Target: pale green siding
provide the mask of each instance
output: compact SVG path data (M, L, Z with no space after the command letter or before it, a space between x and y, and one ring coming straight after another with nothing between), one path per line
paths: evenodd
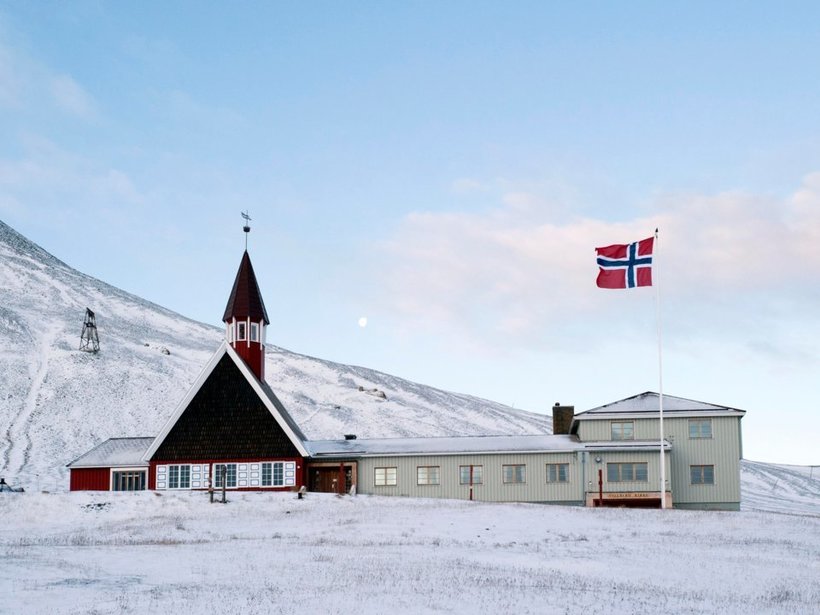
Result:
M635 450L637 451L613 451L591 452L586 463L586 483L588 492L592 494L598 493L599 489L598 480L598 470L602 471L603 493L636 492L654 492L656 496L659 490L660 482L660 451ZM647 463L647 481L627 481L609 482L607 476L607 467L608 463ZM670 462L670 455L668 450L665 454L667 469ZM667 492L669 484L668 468L667 470ZM595 460L600 458L600 462Z
M667 438L672 442L673 452L672 474L673 499L678 505L695 504L740 503L740 447L738 423L740 419L733 417L712 417L712 439L689 439L689 419L664 419L664 430ZM714 485L692 485L690 479L690 465L714 465Z
M605 441L611 441L611 422L632 422L634 425L634 440L658 440L659 436L658 419L636 419L625 418L621 419L600 419L579 421L578 436L582 442ZM668 420L665 415L664 419L665 427Z
M582 504L584 496L581 475L581 454L573 452L556 453L486 454L385 457L367 457L359 459L357 489L360 493L381 495L462 499L469 499L470 486L459 484L459 466L474 465L483 465L483 484L473 486L473 499L481 501L512 502L543 502L573 504ZM526 465L526 482L522 484L508 484L503 482L503 465ZM417 470L418 466L439 466L440 485L417 485ZM376 467L397 467L397 486L375 486L374 478ZM547 483L547 464L568 463L568 483Z
M671 444L672 448L667 468L668 485L671 489L674 504L682 507L735 509L739 507L740 497L740 473L741 441L740 418L736 416L712 416L670 417L664 416L664 436ZM634 440L657 440L659 436L658 418L625 419L602 418L578 421L578 435L582 442L610 441L612 421L634 421ZM691 484L690 469L692 465L714 465L714 485ZM712 438L689 438L689 418L700 420L711 419ZM657 483L652 483L653 489L657 489Z

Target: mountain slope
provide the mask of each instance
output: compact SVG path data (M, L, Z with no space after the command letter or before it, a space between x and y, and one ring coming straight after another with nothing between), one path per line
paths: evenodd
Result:
M65 488L65 464L100 441L115 436L156 435L222 339L222 330L199 323L78 272L0 221L0 474L15 484L40 486L47 489ZM547 433L552 430L549 418L478 398L434 389L369 369L332 363L269 346L266 372L268 381L310 439L337 438L348 432L363 437ZM96 356L77 350L86 306L95 311L102 349ZM384 392L386 399L374 393L373 389Z
M742 509L746 511L786 513L820 517L820 466L801 466L773 464L744 460L741 465Z

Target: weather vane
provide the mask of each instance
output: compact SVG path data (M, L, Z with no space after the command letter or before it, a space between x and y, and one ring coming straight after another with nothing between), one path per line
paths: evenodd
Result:
M251 219L247 211L241 212L241 216L245 221L245 225L243 226L243 230L245 233L245 248L247 252L248 240L248 235L251 229L250 228L249 223Z

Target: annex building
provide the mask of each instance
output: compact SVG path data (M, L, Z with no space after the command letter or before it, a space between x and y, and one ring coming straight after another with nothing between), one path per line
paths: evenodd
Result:
M220 489L237 490L298 490L402 496L470 499L482 501L551 503L586 506L659 506L663 497L667 507L738 510L740 505L741 420L746 411L667 395L663 396L664 439L660 442L658 393L647 392L576 414L573 407L557 404L553 409L554 434L532 435L372 439L308 440L266 381L264 371L268 318L249 255L245 250L224 314L225 338L157 436L145 438L111 438L68 464L71 490L150 490L166 491ZM661 446L664 458L666 482L661 491Z

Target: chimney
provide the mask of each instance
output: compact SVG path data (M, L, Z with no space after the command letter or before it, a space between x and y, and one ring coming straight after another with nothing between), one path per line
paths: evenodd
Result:
M564 435L569 434L574 415L574 406L564 406L557 402L553 405L553 434L558 435Z

